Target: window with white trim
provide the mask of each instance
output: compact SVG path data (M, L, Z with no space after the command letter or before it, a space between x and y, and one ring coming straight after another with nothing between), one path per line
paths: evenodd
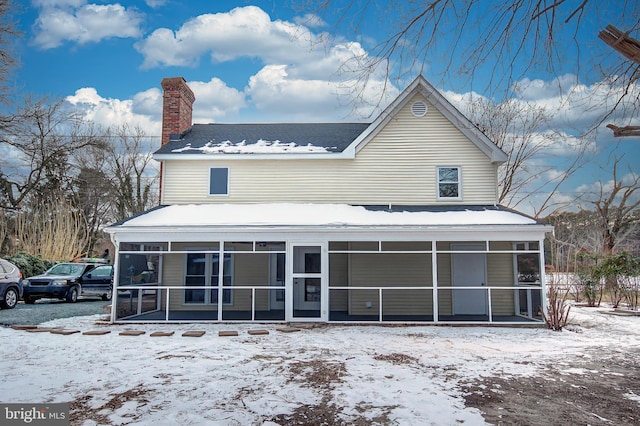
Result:
M216 196L228 195L228 181L229 169L226 167L210 167L209 186L209 195Z
M461 168L456 166L450 167L437 167L438 189L438 200L459 200L462 198L461 193Z

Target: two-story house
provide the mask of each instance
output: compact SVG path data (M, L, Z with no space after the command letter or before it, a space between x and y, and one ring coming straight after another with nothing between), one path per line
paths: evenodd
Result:
M192 107L195 97L182 77L162 80L164 93L162 145L153 155L161 164L161 206L106 228L117 250L112 320L144 322L225 321L417 322L438 323L540 323L545 297L543 240L550 227L497 203L498 168L508 157L422 77L417 78L371 123L192 124Z

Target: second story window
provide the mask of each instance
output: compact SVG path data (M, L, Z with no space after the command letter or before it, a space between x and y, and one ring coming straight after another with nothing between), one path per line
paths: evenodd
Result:
M210 167L209 186L209 195L218 196L224 195L228 195L228 175L229 169L225 167Z
M438 200L461 200L461 182L460 177L461 171L460 167L437 167L438 185Z

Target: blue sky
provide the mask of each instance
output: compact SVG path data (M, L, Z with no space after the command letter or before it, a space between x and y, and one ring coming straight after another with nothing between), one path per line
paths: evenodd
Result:
M161 107L160 81L165 77L184 76L196 94L194 122L353 121L370 120L385 81L381 72L374 73L366 86L359 86L363 102L355 102L344 85L350 75L337 73L340 66L358 55L373 55L374 47L388 36L403 10L367 8L364 19L355 18L350 12L340 21L335 9L318 19L284 1L204 1L144 0L119 2L76 0L34 0L24 3L18 17L24 35L15 48L21 65L15 76L15 86L21 94L47 95L66 100L90 119L105 125L119 125L125 122L140 126L150 135L159 135ZM616 1L599 8L598 17L591 13L584 16L580 32L554 35L567 43L554 74L541 69L518 77L529 84L516 100L549 109L552 117L550 128L565 135L575 135L604 108L596 100L605 99L599 66L616 57L596 36L606 23L615 23L625 30L625 20L637 25L639 19L620 14L625 2ZM451 65L442 60L443 52L453 44L452 33L445 28L437 35L441 41L422 63L423 75L439 88L460 108L471 90L483 94L491 72L491 66L481 67L474 76L455 74L442 78L442 71ZM614 140L609 130L603 129L591 144L591 160L564 189L567 197L588 190L597 179L608 180L607 161L614 149L628 160L640 158L640 139ZM572 158L571 138L565 138L552 147L531 166L549 175L561 172L564 164ZM483 36L483 28L469 27L461 40L454 65L463 64L465 50L473 47ZM392 80L382 104L394 97L416 75L409 72L402 78ZM636 113L635 117L617 115L608 120L619 125L640 124ZM559 88L575 91L576 95L568 98L559 97ZM630 171L638 173L638 164L630 161ZM496 93L507 89L498 84L491 89ZM473 13L493 13L489 7ZM581 56L577 57L576 45L581 47ZM537 192L532 199L545 196ZM417 2L407 1L408 8Z

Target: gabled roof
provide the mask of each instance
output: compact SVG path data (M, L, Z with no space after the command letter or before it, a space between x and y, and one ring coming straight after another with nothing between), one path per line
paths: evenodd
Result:
M426 79L420 75L404 90L352 144L345 152L353 151L352 156L359 151L380 132L391 119L418 93L423 96L438 110L459 130L484 153L494 162L501 163L507 161L508 156L455 107L432 85Z
M378 117L373 123L283 123L227 124L196 124L181 135L173 135L170 141L153 154L159 160L174 158L198 158L202 155L224 156L226 158L245 158L247 154L254 158L274 158L274 154L283 154L277 158L296 158L300 156L311 156L315 158L351 158L379 133L385 126L416 94L421 94L493 162L501 163L507 160L507 155L498 147L459 111L433 86L423 76L418 76Z

